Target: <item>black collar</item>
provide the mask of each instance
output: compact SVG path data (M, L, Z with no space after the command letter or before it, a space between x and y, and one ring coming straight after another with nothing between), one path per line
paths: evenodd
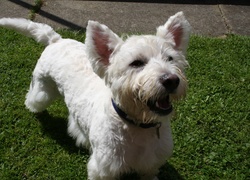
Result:
M161 126L161 122L151 123L143 123L137 124L133 121L135 120L130 119L126 113L117 106L113 99L111 99L112 103L113 106L115 110L120 117L125 120L129 123L139 127L147 129L148 128L156 127L158 130Z

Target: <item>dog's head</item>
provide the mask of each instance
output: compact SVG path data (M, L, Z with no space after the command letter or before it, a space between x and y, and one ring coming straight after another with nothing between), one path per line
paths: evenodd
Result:
M164 117L172 113L172 108L171 102L185 96L187 88L187 82L185 77L184 70L188 63L185 58L191 27L181 11L173 16L171 16L165 24L157 28L157 32L155 36L151 35L131 36L124 41L114 33L106 26L93 21L89 21L86 36L86 41L87 53L95 71L101 78L105 79L106 85L110 87L114 100L119 107L135 120L146 123L154 121L159 121L159 117Z

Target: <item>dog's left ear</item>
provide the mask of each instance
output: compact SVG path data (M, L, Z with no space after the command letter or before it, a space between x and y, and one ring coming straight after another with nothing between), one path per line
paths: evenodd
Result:
M96 72L102 79L104 75L108 65L109 65L109 60L110 56L118 44L124 42L117 35L106 26L95 21L89 21L88 24L86 31L86 41L85 39L87 53L90 60L92 64L92 66L95 72Z
M191 31L191 27L189 23L186 19L183 13L184 12L179 12L169 18L167 22L162 26L157 27L157 31L156 35L163 38L167 41L173 43L174 48L183 52L185 56L187 48L187 47L189 40L190 33Z

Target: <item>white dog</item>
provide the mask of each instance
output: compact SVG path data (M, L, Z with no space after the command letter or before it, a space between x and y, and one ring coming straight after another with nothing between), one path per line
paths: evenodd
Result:
M91 151L91 156L88 163L88 178L92 180L105 179L110 180L118 178L125 173L136 172L144 179L157 179L158 170L172 154L173 145L171 133L170 120L173 108L171 104L173 100L179 99L186 94L187 82L184 73L184 69L188 64L185 58L190 32L190 26L183 13L179 12L168 19L166 23L158 28L156 36L152 35L131 36L125 40L121 39L106 26L93 21L88 22L86 34L86 45L71 39L64 39L47 25L33 22L23 19L1 18L0 25L15 30L31 37L47 46L36 65L29 91L26 96L25 104L31 112L40 112L44 110L59 96L63 96L69 110L68 127L68 133L76 139L77 145L88 147Z

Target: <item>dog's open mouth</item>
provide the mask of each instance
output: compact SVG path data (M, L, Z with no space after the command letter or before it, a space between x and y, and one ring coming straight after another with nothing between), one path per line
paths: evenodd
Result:
M171 103L169 99L169 96L167 96L167 97L159 99L155 101L148 101L148 106L150 109L152 111L158 114L163 116L166 115L170 114L172 112L173 108Z

